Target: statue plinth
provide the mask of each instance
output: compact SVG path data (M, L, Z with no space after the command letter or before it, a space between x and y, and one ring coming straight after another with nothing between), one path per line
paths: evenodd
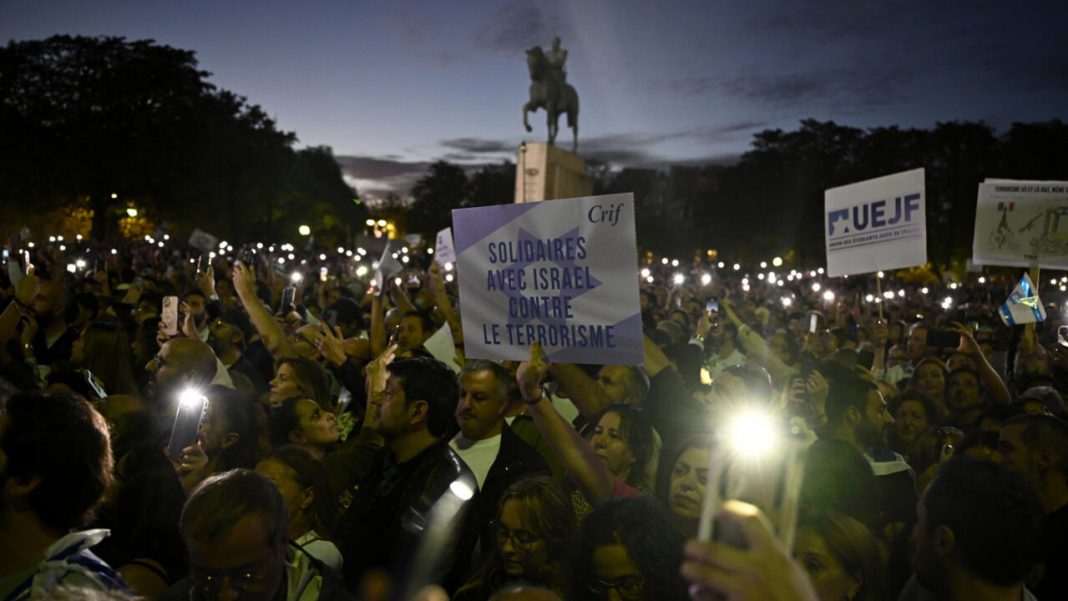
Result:
M517 152L516 172L515 203L534 202L545 200L588 196L592 194L592 182L586 174L585 160L577 154L544 143L534 142L524 142Z

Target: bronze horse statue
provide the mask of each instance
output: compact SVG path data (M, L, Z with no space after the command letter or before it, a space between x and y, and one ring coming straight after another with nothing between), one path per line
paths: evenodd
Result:
M526 51L528 67L532 82L529 88L529 100L523 107L523 122L527 133L532 131L527 114L541 108L547 112L548 143L553 146L558 132L558 118L561 113L567 113L568 125L573 131L572 153L577 151L579 99L574 87L564 81L551 71L547 57L539 45Z

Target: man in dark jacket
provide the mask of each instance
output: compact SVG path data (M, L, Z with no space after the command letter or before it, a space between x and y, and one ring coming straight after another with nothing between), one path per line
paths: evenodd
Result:
M344 574L351 583L358 584L368 570L379 569L391 574L395 582L402 581L406 572L416 570L447 586L457 584L467 566L470 548L462 548L455 537L444 543L435 555L441 562L432 568L408 565L429 526L432 510L445 493L463 491L468 499L477 486L466 464L448 447L448 439L455 430L454 412L457 400L457 388L454 374L445 364L430 358L416 357L395 360L387 365L388 378L381 396L373 390L368 409L386 443L356 488L350 504L338 521L335 538L344 556Z
M483 551L488 552L492 543L489 524L496 517L497 505L502 494L512 483L526 476L548 473L548 467L537 451L517 436L504 421L510 405L510 391L515 385L513 375L500 364L485 360L471 360L462 370L459 377L459 399L456 409L456 418L460 431L451 439L450 446L470 468L476 478L480 493L473 509L472 529L467 532L467 536L480 536Z

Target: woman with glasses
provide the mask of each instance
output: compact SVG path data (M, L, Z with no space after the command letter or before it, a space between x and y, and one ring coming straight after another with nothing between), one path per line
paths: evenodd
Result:
M476 601L485 600L509 583L519 581L544 587L563 594L564 582L562 573L567 540L575 529L575 518L568 498L559 485L548 477L532 477L515 482L505 492L499 501L497 515L492 525L495 538L495 552L485 559L474 577L452 597L452 601Z
M618 600L631 601L650 599L668 601L688 599L687 589L679 573L685 537L677 521L657 500L649 495L609 501L597 508L583 523L571 546L573 552L568 562L568 581L566 598L570 601Z

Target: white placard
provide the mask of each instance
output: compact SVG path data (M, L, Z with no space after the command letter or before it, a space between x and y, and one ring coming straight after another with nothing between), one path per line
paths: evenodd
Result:
M828 275L832 277L911 267L926 264L925 189L924 169L921 168L825 190L825 235Z
M1068 182L1048 181L1021 181L998 179L989 179L979 185L973 241L973 260L976 264L1026 267L1037 266L1048 269L1068 269Z

